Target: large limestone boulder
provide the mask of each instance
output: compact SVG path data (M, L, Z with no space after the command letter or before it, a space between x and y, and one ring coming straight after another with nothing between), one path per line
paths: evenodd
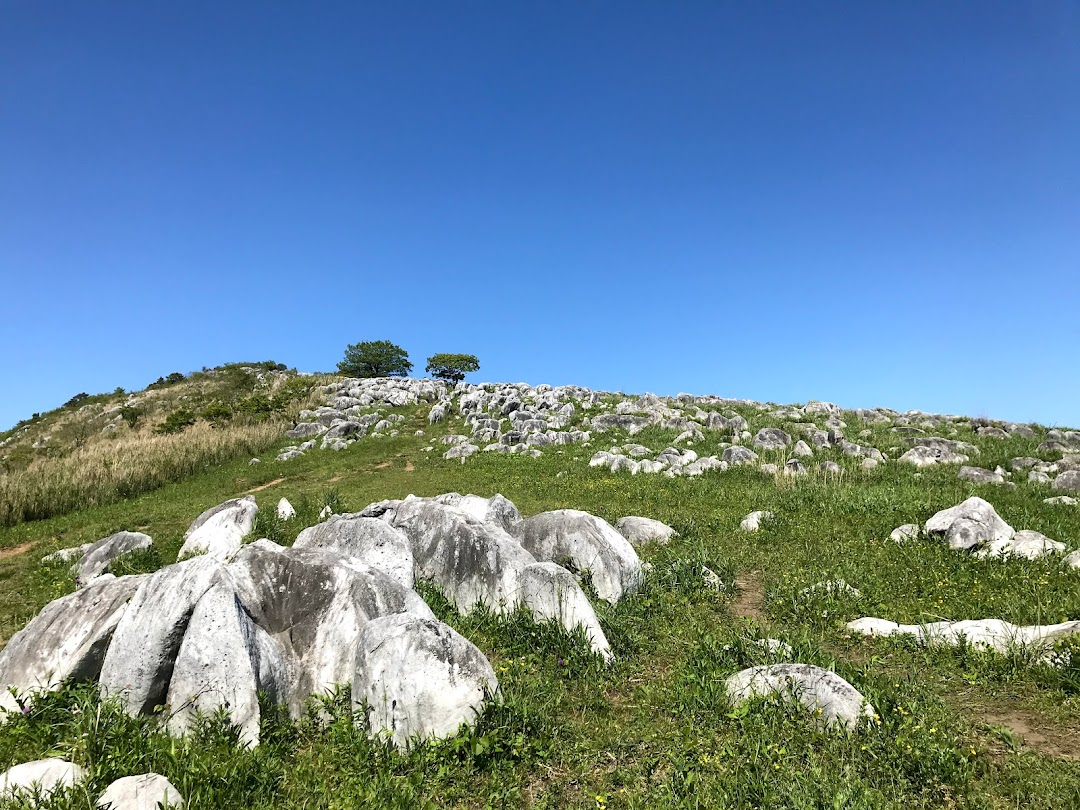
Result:
M1052 489L1067 492L1080 493L1080 470L1069 470L1058 475L1054 480L1052 485Z
M654 544L666 545L676 533L674 529L658 520L637 516L626 516L619 519L615 525L615 529L627 539L632 545L636 547Z
M415 592L387 574L350 557L322 549L283 548L265 539L244 547L227 570L235 581L242 607L260 629L266 632L288 664L287 675L280 687L281 701L287 704L293 717L300 717L308 697L329 693L336 686L352 680L357 638L368 622L384 616L405 613L424 619L434 619L429 607Z
M555 510L530 517L522 522L518 532L522 545L540 561L560 561L569 558L579 571L589 570L597 595L611 603L618 602L625 593L637 591L642 581L641 562L630 543L606 521L581 510Z
M740 671L726 680L725 686L730 699L737 704L759 697L779 696L799 703L808 711L819 717L824 726L839 724L851 729L876 716L874 708L855 687L835 673L812 665L797 663L789 663L753 667Z
M370 733L388 737L396 746L405 747L415 740L453 736L462 725L471 723L482 709L486 698L498 694L499 684L494 672L486 658L477 648L450 627L436 620L408 614L398 614L372 620L362 629L356 651L355 675L351 681L354 707L366 709Z
M51 602L21 630L10 639L0 656L0 710L17 708L8 691L13 689L26 696L36 691L52 691L65 680L97 680L111 638L130 601L145 576L126 576L95 581L74 593Z
M121 531L97 541L86 548L80 559L75 565L76 581L80 586L84 585L95 577L107 572L112 562L116 559L139 550L145 550L152 547L153 541L148 535L137 532Z
M412 588L414 584L414 561L408 537L402 531L379 519L358 514L345 514L330 517L327 521L305 529L298 536L293 547L299 549L320 549L333 551L357 560L385 573L407 588Z
M764 450L782 449L790 446L792 441L791 436L781 429L775 428L762 428L755 436L753 440L754 446Z
M95 806L100 810L155 810L166 805L170 808L182 808L186 805L180 793L165 777L155 773L148 773L139 775L123 777L112 782L98 799Z
M732 466L736 466L747 465L756 463L758 459L758 455L748 448L738 445L734 445L725 449L721 456L722 460Z
M575 577L568 570L551 562L538 562L524 568L520 577L522 601L538 621L553 620L558 622L565 628L579 628L583 629L592 649L608 661L612 658L609 643L601 628L592 605L581 590Z
M458 508L468 497L451 493L435 498L419 498L412 496L400 501L385 501L370 505L359 514L379 517L405 532L411 544L418 576L432 581L459 611L468 612L480 604L496 612L511 611L522 605L532 610L539 621L559 616L568 631L582 626L591 640L594 651L607 657L609 646L592 612L572 610L560 611L545 608L545 593L533 594L529 588L545 586L546 580L535 573L525 577L525 571L537 563L537 558L501 526L512 524L517 532L524 523L515 522L516 508L500 496L491 498L479 521L479 510L465 502L466 509ZM575 604L589 603L575 579L568 599ZM562 578L558 589L565 590ZM580 624L574 617L585 617Z
M195 606L224 569L222 563L212 557L202 556L161 569L142 581L117 626L101 668L100 681L103 692L118 699L130 714L150 713L164 704L174 661Z
M0 800L34 796L35 792L45 798L60 790L69 788L85 779L85 772L80 766L59 758L47 758L13 766L0 775Z
M940 464L965 464L970 458L958 452L942 447L916 446L907 451L898 458L898 462L910 464L919 468L928 467Z
M253 496L227 501L204 512L193 522L185 534L185 541L179 553L178 559L204 554L223 560L227 559L239 549L244 538L251 532L258 509Z
M432 581L458 609L467 612L480 603L494 610L512 609L518 602L518 573L537 560L517 540L494 523L473 521L465 510L433 500L411 497L397 503L390 523L404 532L409 539L418 576Z
M250 747L258 744L261 718L259 692L265 692L272 702L282 702L287 692L288 670L282 649L265 630L257 626L246 610L236 584L227 576L219 576L196 605L174 663L167 698L170 711L168 729L179 735L186 732L199 714L212 714L219 709L225 709L238 729L241 743Z
M925 523L924 530L928 536L944 538L952 549L965 550L1010 540L1016 531L998 515L993 506L981 498L973 496L956 506L938 512Z

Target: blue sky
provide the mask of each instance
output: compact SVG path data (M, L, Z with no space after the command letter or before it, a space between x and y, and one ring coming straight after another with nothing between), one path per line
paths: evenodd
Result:
M887 406L1080 426L1080 3L597 2L499 3L6 3L0 18L0 427L60 404L75 393L141 388L161 375L237 360L273 359L304 370L332 370L348 342L388 338L407 349L419 372L435 351L476 353L482 368L472 379L564 383L631 392L707 393L785 402L828 399L849 407Z

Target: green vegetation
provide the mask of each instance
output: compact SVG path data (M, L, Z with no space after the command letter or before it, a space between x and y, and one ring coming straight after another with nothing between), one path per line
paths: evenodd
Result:
M338 363L337 368L340 373L348 376L362 378L385 377L406 377L413 367L405 350L387 340L352 343L346 348L343 360Z
M462 381L466 374L477 371L480 367L478 359L474 355L439 353L428 358L425 370L435 378L453 382Z
M1033 529L1080 548L1080 510L1042 504L1049 491L1019 479L1016 489L960 482L953 467L919 470L890 463L870 473L834 449L818 450L813 461L835 460L843 474L790 479L743 468L691 478L617 474L587 467L592 451L633 440L659 451L676 433L653 427L631 438L617 432L597 435L593 447L546 448L542 458L481 453L463 464L440 458L440 434L468 432L459 416L433 428L426 421L428 405L386 409L405 416L398 437L365 438L341 453L312 451L292 461L251 466L240 456L145 493L54 518L0 529L0 549L32 548L0 558L0 638L6 638L49 601L75 587L65 566L42 566L40 556L126 528L153 535L156 549L121 572L149 570L174 559L188 523L205 508L254 489L262 509L253 535L289 544L328 501L341 513L381 499L455 491L506 495L526 514L557 508L586 509L612 522L629 513L660 519L680 531L671 545L641 551L652 567L643 590L614 607L599 603L596 611L618 659L608 668L588 653L582 640L517 613L504 618L482 610L462 618L428 585L421 591L436 613L485 651L499 676L504 698L473 727L446 741L396 753L356 730L344 695L317 702L299 723L267 710L259 748L244 750L224 723L212 718L186 740L170 739L152 719L128 719L86 685L67 687L0 729L0 767L47 755L68 756L91 772L91 785L46 807L91 809L91 801L113 778L151 770L167 775L195 808L500 807L651 808L1075 808L1080 806L1080 677L1072 645L1063 645L1064 667L1055 668L1020 654L1000 657L966 648L927 650L908 640L851 638L844 623L867 614L905 622L996 617L1022 624L1080 619L1080 574L1054 560L980 560L923 539L900 545L885 540L891 530L979 493L1014 527ZM822 732L803 713L773 701L731 708L722 689L725 677L763 660L757 641L768 636L791 644L799 661L831 667L861 690L877 709L881 722L854 733ZM957 437L980 447L979 464L990 468L1034 451L1041 438L985 439L962 427ZM843 578L863 593L855 599L799 593L814 582ZM777 516L751 536L736 529L743 515L762 508ZM883 426L857 441L887 451L901 441ZM272 507L284 495L297 507L297 519L278 522ZM754 429L778 423L750 408L737 408ZM703 455L719 451L720 434L709 434L693 448ZM170 439L223 432L199 424Z

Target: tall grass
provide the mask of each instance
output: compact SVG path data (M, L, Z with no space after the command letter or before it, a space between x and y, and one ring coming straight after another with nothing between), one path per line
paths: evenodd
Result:
M24 521L46 518L89 507L119 501L179 480L217 464L248 454L255 455L269 447L282 437L286 424L274 421L254 425L213 427L201 422L176 435L155 435L144 433L80 448L63 457L37 459L23 470L0 475L0 525L11 525Z

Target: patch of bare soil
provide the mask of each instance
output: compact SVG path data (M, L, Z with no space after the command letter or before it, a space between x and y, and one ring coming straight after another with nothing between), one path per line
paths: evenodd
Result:
M16 546L4 549L0 549L0 560L7 559L20 555L28 551L32 548L33 544L28 542Z
M980 713L978 719L992 729L1005 729L1025 747L1048 756L1076 761L1080 761L1080 732L1049 727L1036 714L1026 711L1014 710L994 710ZM1006 754L1008 749L991 749L994 754Z
M283 482L288 479L285 476L271 481L262 485L253 488L246 491L245 494L250 494L267 489Z
M407 461L409 462L406 462L405 470L406 472L410 472L415 470L415 467L411 461Z
M760 571L753 571L736 578L737 595L731 605L731 611L736 617L750 619L764 624L767 620L764 607L765 603L765 592Z

